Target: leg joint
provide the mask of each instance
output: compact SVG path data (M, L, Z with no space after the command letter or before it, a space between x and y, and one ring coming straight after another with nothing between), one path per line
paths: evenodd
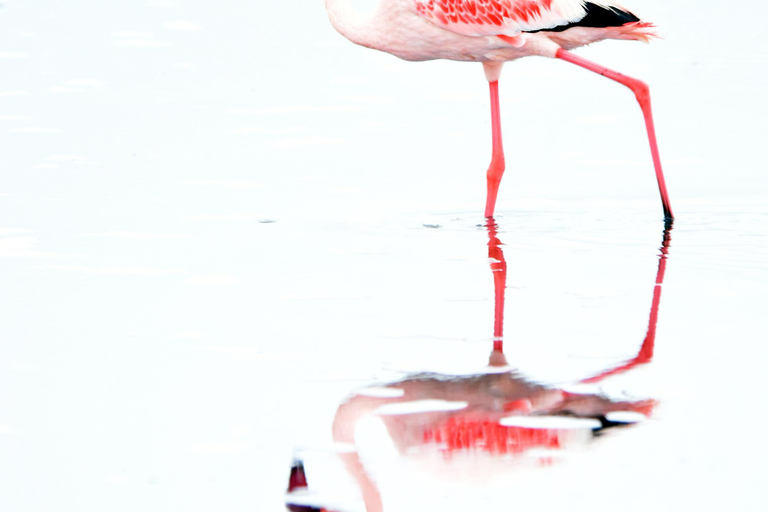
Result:
M640 103L644 103L650 100L650 89L648 85L644 82L638 79L630 78L631 84L628 85L634 93L637 99Z
M613 76L606 74L605 76L623 84L632 90L640 103L644 103L650 100L650 89L648 85L641 80L617 73Z

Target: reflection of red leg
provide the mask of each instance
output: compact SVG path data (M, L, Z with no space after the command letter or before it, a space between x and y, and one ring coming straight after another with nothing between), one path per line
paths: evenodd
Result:
M501 243L497 236L497 225L492 217L487 219L486 227L488 228L489 240L488 244L489 250L488 255L491 262L491 269L493 274L495 298L494 302L495 306L494 313L494 352L503 352L503 337L504 307L507 265L501 247Z
M340 406L337 410L332 429L333 438L334 442L355 445L354 435L357 424L362 418L372 416L377 408L387 402L383 399L360 396L355 396ZM340 453L340 457L344 463L348 472L354 477L361 491L367 512L383 512L383 506L380 493L375 482L368 473L359 456L357 450L350 452Z
M610 376L621 373L640 365L648 363L652 360L654 352L656 329L662 286L665 274L670 241L671 241L670 235L672 228L671 222L666 226L660 251L660 255L648 324L647 333L638 353L634 358L621 365L589 378L583 380L584 383L598 382Z
M502 144L500 113L498 89L498 80L489 82L491 103L492 127L492 137L493 145L491 162L487 172L487 199L485 211L485 217L492 217L494 214L494 210L500 182L505 169L505 162Z
M633 91L644 115L653 160L665 215L666 219L672 219L673 215L670 204L667 191L658 150L651 108L649 89L645 83L637 79L621 74L570 53L560 48L556 53L556 57L594 72L627 86Z

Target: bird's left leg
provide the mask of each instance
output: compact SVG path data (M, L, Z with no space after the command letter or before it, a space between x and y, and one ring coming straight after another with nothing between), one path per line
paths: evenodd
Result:
M673 217L659 155L651 109L649 87L642 81L611 70L559 48L556 53L557 58L574 64L599 74L626 86L633 91L644 115L653 160L666 221L671 221Z
M486 77L489 83L490 93L492 128L492 159L487 172L487 198L485 212L485 217L493 217L500 182L505 169L505 162L502 141L499 100L498 87L498 80L500 75L503 62L484 62L483 64Z

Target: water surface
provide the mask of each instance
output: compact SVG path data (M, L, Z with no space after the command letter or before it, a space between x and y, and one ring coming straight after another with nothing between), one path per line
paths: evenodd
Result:
M0 10L0 284L0 507L4 510L282 510L292 457L304 454L310 486L329 500L360 510L359 494L332 449L331 425L338 407L352 391L419 372L465 374L485 370L494 334L494 291L482 211L490 133L485 84L479 66L454 63L409 63L349 45L328 26L321 3L163 1L59 4L10 0ZM600 383L602 393L659 400L651 419L601 439L568 460L535 470L488 466L472 480L458 464L452 477L412 467L384 452L373 459L388 509L421 510L436 500L447 510L512 506L542 510L766 509L758 484L764 480L765 442L749 430L762 419L760 390L765 387L766 181L760 149L765 139L766 48L755 40L761 6L748 18L710 2L691 7L648 0L637 5L638 13L658 24L665 39L652 44L604 43L581 54L650 82L667 181L677 219L671 237L652 363ZM537 384L562 387L634 357L646 334L664 225L640 113L626 90L563 63L535 59L507 66L500 86L509 171L502 184L496 219L507 265L504 346L509 363ZM374 428L368 440L380 445L385 434ZM723 35L722 26L740 26L738 33Z

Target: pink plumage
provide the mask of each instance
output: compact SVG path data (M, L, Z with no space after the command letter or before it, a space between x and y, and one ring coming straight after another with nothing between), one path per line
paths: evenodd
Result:
M537 30L544 27L548 28L562 25L579 19L586 14L582 2L569 0L414 0L417 12L437 25L460 34L472 36L499 35L514 36L526 30Z

